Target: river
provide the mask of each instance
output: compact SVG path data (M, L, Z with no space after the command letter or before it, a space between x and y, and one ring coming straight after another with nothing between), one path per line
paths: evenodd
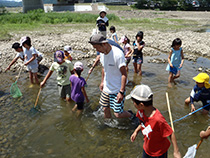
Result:
M15 81L15 77L19 72L13 72L1 73L0 98L0 157L6 157L19 158L30 157L49 158L53 157L60 158L68 158L66 157L77 158L83 157L90 158L96 157L111 158L131 158L142 157L143 135L139 133L136 140L132 143L130 137L136 126L128 119L118 119L114 118L108 121L103 119L103 114L98 104L100 93L99 88L101 73L101 67L98 65L88 79L86 90L89 97L90 103L85 105L84 111L81 117L77 117L70 111L74 105L73 101L69 104L59 98L56 83L55 73L53 74L41 92L38 103L42 111L35 113L29 111L34 105L39 88L39 86L29 87L29 82L28 73L21 73L21 76L17 83L23 95L21 98L12 98L9 93L9 89L11 85ZM196 63L185 60L184 65L181 71L181 77L177 80L176 85L172 88L167 87L168 72L165 71L166 63L162 64L148 63L147 60L159 57L167 59L167 54L161 53L161 56L144 57L144 62L142 67L143 73L142 78L133 73L133 65L130 63L128 77L129 82L126 88L128 94L136 84L145 84L149 85L154 93L154 106L159 109L168 122L170 123L166 101L165 92L168 91L173 120L177 119L189 113L191 108L184 105L184 101L189 95L191 90L195 83L192 78L199 73L196 69L201 66L210 66L209 59L199 58ZM210 121L210 116L197 113L182 120L174 124L178 144L181 154L184 155L189 147L199 142L199 132L206 129ZM210 138L203 141L196 155L203 158L209 157ZM125 100L125 109L131 109L135 112L137 111L130 100ZM171 144L168 154L169 158L173 157L173 148ZM85 79L87 77L88 67L86 66L82 74ZM201 106L201 102L195 104L197 109ZM87 60L83 60L84 66Z

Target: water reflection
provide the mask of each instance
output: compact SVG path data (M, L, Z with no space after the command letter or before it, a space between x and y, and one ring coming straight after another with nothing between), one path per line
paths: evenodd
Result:
M38 104L43 111L35 115L31 115L30 110L34 105L39 88L39 85L29 89L28 73L22 73L21 77L18 82L20 89L23 94L23 97L16 99L9 97L9 88L14 79L15 73L10 72L2 75L1 79L0 108L1 116L0 129L1 155L11 157L64 157L140 157L142 154L143 137L140 133L134 143L131 143L129 138L136 126L127 119L119 119L113 118L109 120L104 120L102 109L99 107L98 102L100 95L99 86L101 79L101 72L100 67L96 67L88 80L86 89L90 100L90 104L86 104L83 115L78 119L71 111L74 105L73 101L69 104L59 98L58 91L56 85L56 78L54 73L42 90ZM154 57L145 57L145 61L143 65L143 75L140 77L133 73L133 67L130 63L129 70L128 78L129 82L126 90L127 95L136 84L146 84L150 86L154 93L154 106L159 109L169 123L169 118L167 108L165 94L166 90L169 94L169 97L173 120L177 119L189 113L191 109L184 105L185 98L188 97L191 90L195 83L192 79L198 72L192 66L192 62L185 61L180 77L173 88L167 88L167 82L168 74L165 70L167 64L155 64L145 62ZM183 156L186 152L188 147L199 142L199 134L200 130L205 130L210 120L209 116L203 115L199 112L174 124L179 147ZM196 155L200 157L209 157L208 148L210 144L210 139L203 142ZM129 109L136 111L130 99L125 101L125 110ZM199 59L194 67L207 65ZM88 68L86 67L82 75L85 79L87 76ZM169 148L169 157L173 156L173 147ZM202 107L201 103L196 103L196 108ZM167 55L162 54L161 57L167 59Z

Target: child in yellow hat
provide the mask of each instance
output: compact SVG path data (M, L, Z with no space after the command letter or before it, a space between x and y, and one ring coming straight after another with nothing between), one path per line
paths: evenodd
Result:
M199 102L197 101L201 101L203 105L204 106L208 104L210 104L210 90L209 75L206 73L199 73L198 75L193 78L193 79L196 83L196 84L192 90L190 96L185 101L185 102L188 106L189 102L191 105L191 112L195 111L194 101ZM203 110L204 113L208 113L208 112L210 109L210 105L206 107Z

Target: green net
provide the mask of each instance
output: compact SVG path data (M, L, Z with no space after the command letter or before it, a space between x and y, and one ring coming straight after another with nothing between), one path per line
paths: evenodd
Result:
M10 93L13 98L17 98L22 96L22 94L16 83L18 82L16 82L12 84L10 88Z

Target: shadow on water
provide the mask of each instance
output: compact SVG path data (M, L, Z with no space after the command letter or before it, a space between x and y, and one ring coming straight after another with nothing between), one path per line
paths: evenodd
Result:
M98 65L89 78L87 84L86 91L89 97L90 103L85 105L83 113L81 117L77 117L71 110L75 103L73 102L68 103L60 99L58 95L58 91L56 85L56 75L53 74L41 92L38 103L42 111L34 114L29 111L33 107L39 90L39 86L30 87L28 73L22 73L20 78L18 84L23 95L21 98L13 99L9 94L9 87L14 82L16 73L12 72L5 74L1 74L0 109L0 144L1 156L16 157L37 157L41 158L52 157L64 158L69 156L74 157L141 157L143 145L143 137L140 133L132 144L129 139L136 125L127 119L118 119L114 118L106 120L103 117L103 112L98 103L100 95L99 85L101 80L101 69ZM192 66L192 61L185 61L180 77L172 88L167 87L168 72L165 69L167 64L161 64L147 63L146 61L153 57L144 57L145 61L142 67L143 73L142 78L133 72L133 67L132 63L129 64L128 83L126 87L126 94L130 93L134 86L138 84L146 84L150 86L154 94L154 106L159 109L169 123L169 118L165 95L168 91L173 120L177 119L189 113L191 108L184 105L184 101L189 95L191 90L195 83L192 78L199 73L194 68L200 66L206 66L202 59ZM186 152L188 147L191 146L199 141L199 134L200 130L205 130L210 120L209 116L204 116L199 112L175 124L175 129L179 147L183 156ZM208 148L210 144L209 138L202 144L197 153L201 157L209 157ZM125 100L124 110L130 109L135 112L137 112L131 100ZM87 77L88 67L85 67L82 75L85 79ZM173 147L169 147L169 157L173 156ZM167 60L167 55L162 53L161 57ZM202 103L195 103L196 108L200 107ZM86 65L86 60L82 60L83 64Z

